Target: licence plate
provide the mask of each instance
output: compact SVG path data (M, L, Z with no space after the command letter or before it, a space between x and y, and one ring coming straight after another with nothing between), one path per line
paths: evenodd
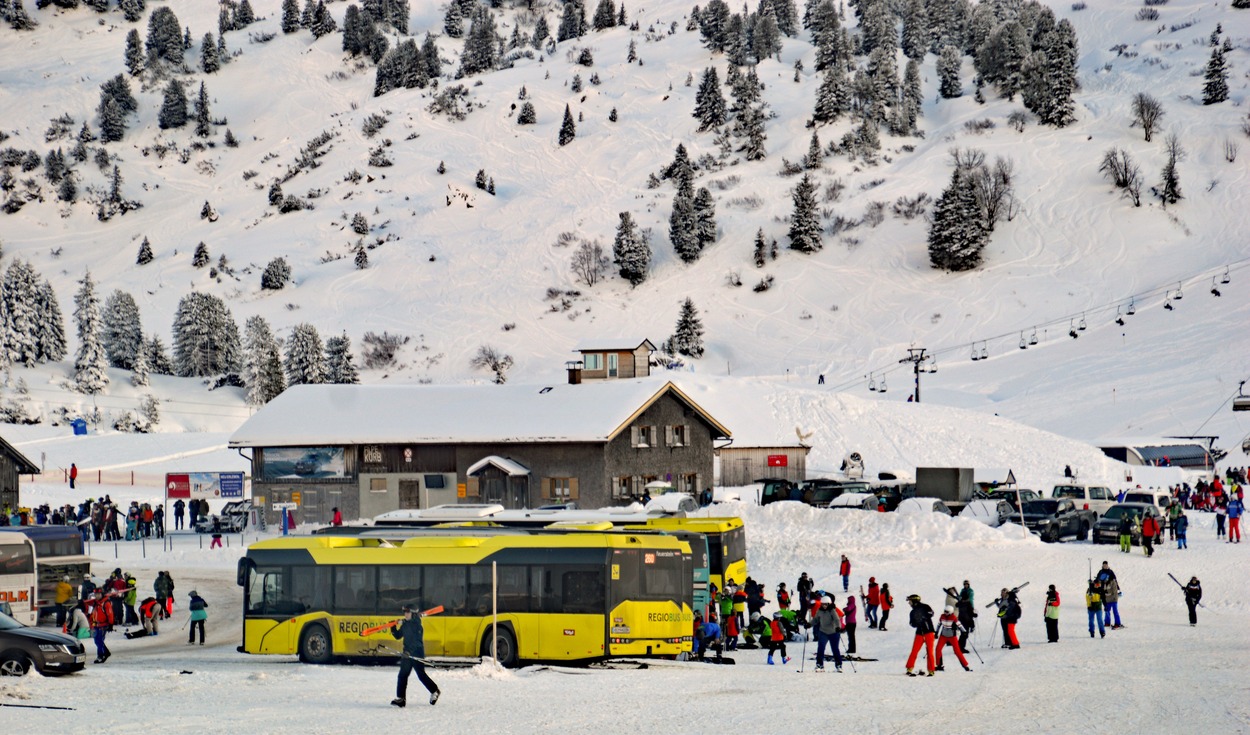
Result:
M79 656L75 656L74 659L74 663L85 663L86 657L85 655L81 655Z

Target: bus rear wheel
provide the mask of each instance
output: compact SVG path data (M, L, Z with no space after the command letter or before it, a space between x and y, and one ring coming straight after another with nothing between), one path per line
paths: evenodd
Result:
M519 654L514 634L507 627L498 627L487 634L483 639L481 655L486 658L492 655L491 647L493 634L496 649L497 661L506 668L516 668L519 664Z
M329 663L333 657L332 645L329 632L323 625L315 624L308 627L302 635L299 648L300 659L306 663L323 664Z

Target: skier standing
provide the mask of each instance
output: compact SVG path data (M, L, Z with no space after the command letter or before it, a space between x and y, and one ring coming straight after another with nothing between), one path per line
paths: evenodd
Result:
M846 555L842 555L839 572L841 576L844 589L844 592L849 592L849 578L851 571L851 563Z
M1226 536L1225 526L1225 522L1227 511L1227 505L1223 497L1221 496L1214 500L1215 511L1216 515L1216 521L1217 539Z
M934 636L933 611L931 607L926 604L922 603L919 595L913 594L906 597L911 609L908 624L916 630L912 648L906 664L906 672L908 676L918 676L913 670L921 646L925 647L928 676L933 676L935 671L934 650Z
M1174 526L1178 549L1187 549L1187 538L1188 518L1182 510L1174 522Z
M406 690L410 674L415 669L418 678L430 693L430 705L436 704L441 693L440 689L427 674L422 660L424 656L424 632L420 614L410 605L404 605L402 609L404 620L392 629L392 637L403 640L403 651L397 683L397 696L390 704L401 708L406 706Z
M94 641L97 651L97 658L94 663L99 664L104 663L111 655L105 641L107 632L111 629L114 618L111 604L105 599L103 590L97 589L94 594L94 601L90 613L90 618Z
M1100 577L1102 584L1102 596L1104 615L1104 623L1107 628L1118 629L1123 627L1119 616L1118 603L1120 592L1118 585L1118 580L1113 574L1107 578ZM1114 625L1112 622L1114 616Z
M199 645L203 647L205 640L205 622L207 619L207 610L208 604L194 589L189 593L190 599L188 607L191 617L188 645L192 645L195 641L195 633L198 627L200 637Z
M1047 634L1047 641L1052 643L1059 641L1059 628L1058 630L1060 600L1055 585L1051 584L1048 588L1044 612L1044 618Z
M1090 580L1086 595L1086 599L1089 622L1089 637L1094 638L1095 621L1101 637L1105 637L1105 632L1102 613L1102 584L1098 579Z
M1202 596L1202 592L1201 585L1197 577L1194 575L1184 589L1185 600L1188 610L1189 616L1189 620L1191 627L1197 624L1196 608L1200 601Z
M795 588L799 596L799 602L800 622L806 622L807 610L812 601L812 594L813 582L808 576L806 572L802 572Z
M847 637L847 656L856 654L857 650L855 632L857 625L857 609L854 595L848 595L844 610L844 627Z
M1155 538L1159 532L1159 527L1158 522L1153 515L1146 515L1142 521L1141 526L1141 541L1145 555L1149 557L1153 557L1153 545Z
M771 629L767 662L770 666L775 664L773 656L776 651L780 650L783 661L783 664L789 663L790 659L787 654L785 643L785 634L782 621L782 613L780 611L773 613L773 618L770 625Z
M818 644L816 658L816 671L824 671L824 653L826 645L831 645L836 671L841 672L842 668L842 658L839 648L839 624L836 610L832 597L825 597L814 617Z
M894 605L893 597L890 593L888 583L882 583L880 591L880 601L882 613L878 629L883 632L887 630L886 625L890 612Z
M943 671L942 651L946 645L950 645L965 671L971 671L970 667L956 636L962 629L954 607L949 605L944 608L944 613L940 616L937 628L938 642L936 648L936 671Z
M1227 512L1229 521L1228 536L1228 543L1240 543L1241 539L1240 526L1240 520L1244 512L1244 503L1235 495L1227 502Z
M864 597L865 605L865 616L870 628L874 629L878 628L878 610L880 603L880 589L875 580L875 577L870 577L868 585L867 593Z
M1126 512L1120 516L1118 523L1119 542L1120 550L1124 553L1130 553L1132 536L1133 518Z
M977 615L974 608L972 594L962 595L956 605L956 609L960 624L962 627L959 638L959 645L961 650L967 650L967 641L969 636L975 629L975 619ZM965 592L970 592L970 588L965 587Z

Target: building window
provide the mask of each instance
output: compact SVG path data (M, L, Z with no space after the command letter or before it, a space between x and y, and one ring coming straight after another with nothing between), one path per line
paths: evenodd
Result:
M603 369L603 355L598 353L587 353L583 355L584 370L589 371L598 371Z
M689 445L689 428L685 425L674 425L666 427L667 435L667 445L671 447L684 447Z
M549 478L548 486L549 490L548 498L553 500L562 501L567 501L571 498L573 478Z
M630 476L621 476L614 479L612 486L612 495L613 499L625 499L631 497L632 479Z
M655 426L643 425L645 426L636 426L632 428L632 446L636 448L647 448L655 446Z
M607 355L608 373L608 377L618 377L619 369L619 356L615 353L611 353Z
M377 493L385 493L388 489L388 482L387 478L370 478L369 487L370 492Z

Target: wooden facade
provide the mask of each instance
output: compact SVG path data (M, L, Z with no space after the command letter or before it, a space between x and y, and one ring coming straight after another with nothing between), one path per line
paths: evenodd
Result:
M41 469L17 450L4 439L0 437L0 509L20 507L20 474L37 474Z
M799 482L807 479L806 458L811 448L799 445L767 447L761 446L750 447L730 445L717 450L718 466L717 486L736 487L749 485L762 478L779 478Z
M648 377L650 373L650 355L657 349L650 341L644 339L639 342L631 340L619 342L609 341L600 342L594 341L579 344L576 350L581 356L579 374L580 380L609 380Z

